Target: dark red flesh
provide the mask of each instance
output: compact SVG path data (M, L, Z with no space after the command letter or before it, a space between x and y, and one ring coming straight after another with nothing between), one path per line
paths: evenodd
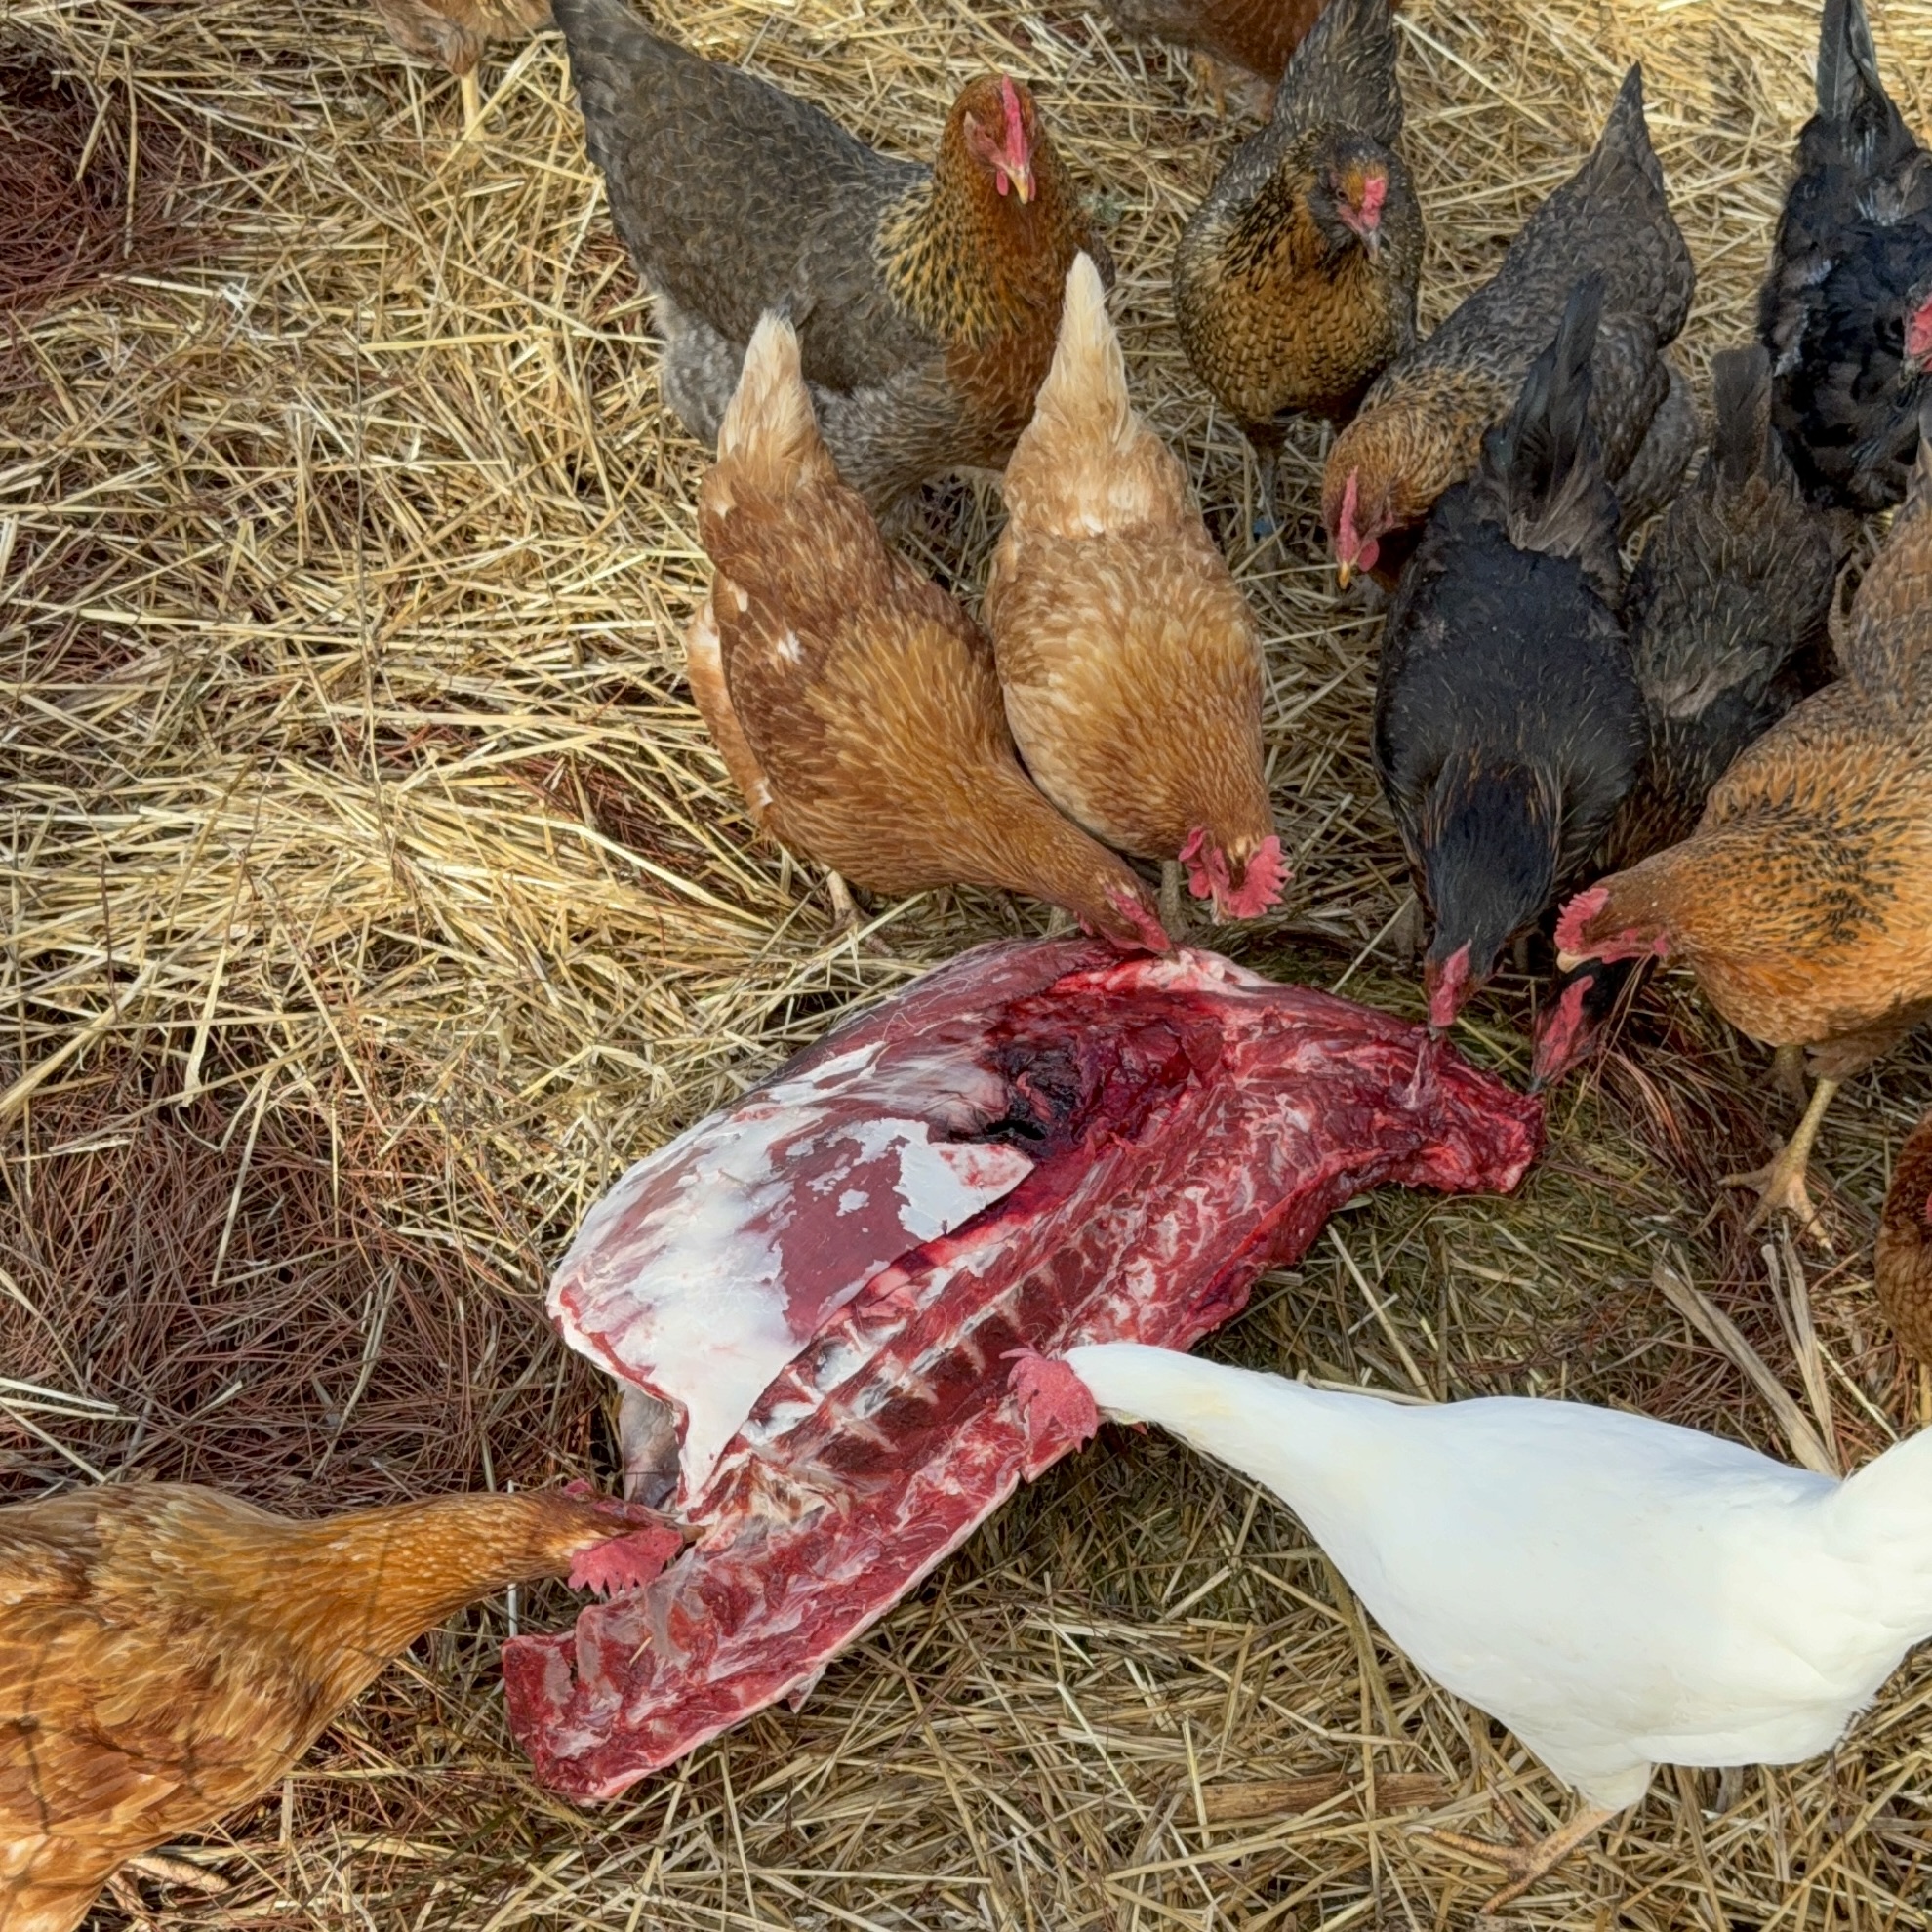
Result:
M1337 1206L1389 1180L1451 1191L1509 1190L1540 1147L1542 1109L1403 1022L1319 992L1259 981L1205 953L1123 960L1101 945L1063 940L982 948L847 1026L814 1053L972 1021L1011 1102L995 1133L1026 1147L1038 1163L1011 1193L949 1234L917 1246L879 1272L768 1389L695 1507L703 1540L637 1596L585 1608L572 1633L512 1640L503 1664L512 1725L547 1786L576 1797L607 1797L779 1699L808 1689L826 1663L889 1609L1014 1491L1073 1446L1068 1431L1029 1429L1008 1356L1120 1339L1182 1349L1240 1310L1261 1271L1301 1256Z

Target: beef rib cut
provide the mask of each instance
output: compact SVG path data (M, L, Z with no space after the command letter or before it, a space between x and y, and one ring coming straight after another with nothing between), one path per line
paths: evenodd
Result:
M1074 1444L1045 1403L1029 1419L1008 1356L1118 1339L1183 1348L1239 1310L1262 1270L1301 1256L1338 1205L1385 1180L1458 1191L1512 1188L1539 1149L1542 1110L1408 1024L1330 995L1267 981L1204 950L1127 959L1093 942L1063 940L982 946L833 1031L747 1094L629 1171L591 1212L552 1281L549 1308L563 1334L677 1430L677 1509L703 1537L636 1595L584 1608L572 1633L510 1640L503 1658L512 1723L546 1784L572 1796L606 1797L787 1694L796 1695L1013 1492Z

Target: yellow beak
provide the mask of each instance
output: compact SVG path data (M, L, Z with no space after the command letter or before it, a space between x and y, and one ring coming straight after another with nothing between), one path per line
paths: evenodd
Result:
M1354 573L1354 566L1345 560L1339 560L1336 567L1339 587L1346 590L1350 584Z

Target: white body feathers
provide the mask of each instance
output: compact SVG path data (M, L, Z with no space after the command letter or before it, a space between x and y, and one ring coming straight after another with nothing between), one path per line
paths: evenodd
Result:
M1565 1402L1504 1397L1418 1407L1332 1392L1155 1348L1116 1344L1071 1349L1066 1359L1107 1414L1151 1422L1267 1485L1295 1510L1388 1633L1430 1675L1506 1725L1591 1803L1617 1809L1640 1797L1656 1761L1707 1766L1795 1762L1829 1750L1912 1646L1932 1632L1932 1431L1903 1443L1841 1484L1714 1437L1630 1414Z

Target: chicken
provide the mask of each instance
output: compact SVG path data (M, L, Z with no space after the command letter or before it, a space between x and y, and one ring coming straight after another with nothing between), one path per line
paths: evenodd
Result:
M1052 352L1066 272L1080 248L1107 262L1025 86L1002 75L974 80L956 99L931 168L875 153L816 107L732 66L706 60L649 29L622 0L557 0L592 157L605 174L613 219L653 297L664 344L663 394L692 435L713 444L753 329L767 310L783 311L795 329L820 425L843 479L879 509L955 465L1001 465L1026 423Z
M1695 284L1694 267L1668 202L1644 118L1640 67L1630 69L1596 146L1572 178L1539 206L1508 251L1495 276L1462 302L1432 335L1385 370L1330 451L1324 472L1323 516L1344 586L1358 570L1392 582L1433 502L1474 469L1486 430L1509 415L1531 360L1550 340L1576 282L1592 271L1604 278L1603 311L1593 371L1593 422L1626 524L1631 527L1663 505L1673 490L1696 441L1696 413L1686 382L1662 352L1685 324Z
M1796 1132L1769 1168L1745 1180L1762 1189L1753 1224L1778 1209L1818 1229L1805 1182L1808 1154L1836 1087L1932 1015L1932 441L1922 441L1911 494L1864 580L1836 647L1841 678L1804 701L1748 749L1716 784L1693 836L1595 885L1568 905L1556 932L1562 969L1586 958L1670 957L1688 967L1718 1013L1751 1037L1784 1050L1805 1046L1818 1085ZM1921 438L1932 439L1932 404L1921 415Z
M1892 1326L1902 1353L1915 1360L1923 1370L1932 1370L1932 1111L1927 1112L1902 1147L1883 1210L1874 1255L1874 1283L1879 1303Z
M364 1510L318 1521L290 1521L211 1489L178 1484L109 1485L0 1508L0 1923L10 1932L69 1932L122 1864L253 1801L285 1776L334 1716L414 1639L463 1606L510 1585L567 1574L582 1588L640 1588L680 1546L681 1537L642 1510L569 1492L460 1496Z
M1308 412L1343 423L1383 367L1414 345L1424 236L1420 207L1399 148L1402 115L1390 0L1334 0L1288 64L1271 123L1237 150L1184 231L1174 264L1174 301L1184 345L1202 382L1239 423L1262 458L1262 516L1271 527L1275 469L1286 413Z
M1828 622L1837 572L1852 532L1846 519L1809 508L1771 423L1771 372L1763 348L1723 351L1712 362L1713 426L1710 451L1695 482L1670 506L1653 534L1630 589L1629 610L1635 674L1644 699L1648 744L1639 772L1590 869L1598 874L1624 868L1692 833L1711 788L1742 750L1826 679L1820 667L1829 661ZM1537 1089L1560 1077L1581 1058L1641 962L1591 960L1562 980L1539 1026L1531 1080Z
M1102 841L1176 867L1162 913L1169 926L1182 865L1195 898L1211 898L1220 917L1253 917L1279 900L1287 876L1273 825L1263 762L1261 643L1248 608L1204 525L1182 464L1132 410L1122 354L1096 268L1083 254L1069 271L1056 357L1004 476L1007 523L994 555L985 601L1008 723L1032 778L1054 803Z
M718 461L700 489L699 535L715 570L710 593L686 635L691 687L734 780L763 827L782 843L855 882L895 896L963 882L1031 894L1061 906L1120 946L1165 951L1169 942L1137 876L1054 808L1021 770L1007 727L989 642L954 601L889 548L865 500L842 482L816 425L795 331L771 315L758 325L718 437Z
M1270 84L1280 80L1293 53L1314 26L1324 10L1323 0L1104 0L1106 10L1123 31L1137 38L1158 39L1190 49L1217 65L1241 69Z
M1932 156L1916 141L1883 88L1862 0L1825 0L1817 72L1817 113L1800 134L1797 178L1789 191L1760 301L1759 331L1777 365L1776 421L1807 488L1824 501L1866 512L1899 503L1912 469L1920 402L1932 393Z
M1619 610L1622 594L1615 496L1604 479L1590 407L1602 281L1593 275L1573 293L1554 342L1533 364L1509 423L1487 435L1475 476L1437 503L1391 606L1383 644L1373 733L1376 759L1433 934L1425 959L1429 1024L1440 1031L1494 970L1505 948L1577 882L1635 777L1643 746L1643 708Z
M1153 1423L1268 1487L1289 1507L1395 1644L1449 1690L1507 1726L1584 1800L1571 1822L1538 1845L1513 1847L1435 1830L1434 1840L1505 1871L1511 1881L1484 1905L1485 1914L1513 1900L1611 1817L1642 1798L1657 1762L1712 1767L1801 1762L1831 1750L1912 1647L1931 1635L1932 1432L1900 1443L1844 1481L1776 1462L1743 1445L1634 1414L1568 1401L1501 1397L1414 1406L1328 1390L1127 1342L1070 1348L1063 1362L1107 1416ZM1072 1403L1059 1390L1063 1429Z
M466 127L473 130L481 119L481 101L475 70L485 46L493 40L519 39L551 22L550 0L375 0L376 10L396 46L414 58L438 64L460 79Z

